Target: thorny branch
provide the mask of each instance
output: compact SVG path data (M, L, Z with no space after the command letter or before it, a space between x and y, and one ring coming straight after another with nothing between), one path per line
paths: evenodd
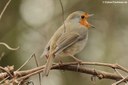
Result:
M103 63L95 62L82 62L80 67L76 66L79 64L76 62L67 62L69 63L58 64L54 64L51 69L52 70L62 70L71 71L83 73L92 75L96 76L100 79L110 79L118 81L120 81L125 82L123 81L128 81L128 77L124 78L122 78L122 76L108 72L103 71L92 68L83 67L86 65L90 65L103 66L110 67L116 69L123 70L121 71L127 72L127 70L123 68L120 68L120 65L114 64ZM9 79L6 79L10 81L8 82L14 82L14 79L18 82L24 81L25 80L32 76L40 73L43 72L43 71L45 67L45 65L37 67L36 67L32 69L28 70L20 71L13 71L13 74L12 72L10 73L14 76L12 77L5 71L1 73L0 74L0 79L3 79L7 77L8 76L10 76ZM120 82L118 82L120 83L122 83ZM9 73L9 70L8 71Z

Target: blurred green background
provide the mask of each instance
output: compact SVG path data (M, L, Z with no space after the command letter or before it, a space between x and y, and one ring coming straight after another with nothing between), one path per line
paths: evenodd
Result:
M59 0L12 0L10 4L6 10L1 20L0 21L0 42L4 42L8 44L8 45L12 47L16 47L18 46L21 48L16 51L12 51L8 50L5 46L0 45L0 54L1 56L4 52L4 55L0 62L0 65L5 66L10 65L14 65L16 70L19 67L35 52L40 64L43 64L45 60L44 59L40 59L40 56L43 51L45 45L46 45L50 38L57 29L59 27L63 24L62 17L62 12ZM107 4L103 3L103 0L62 0L63 6L64 6L65 18L71 13L79 10L94 14L96 15L89 19L89 22L94 25L97 29L90 29L89 34L89 39L85 49L79 54L78 55L80 60L81 59L85 61L103 62L112 63L117 63L126 67L128 67L127 60L128 62L128 7L128 3L127 4ZM91 82L91 76L89 75L79 73L63 71L51 71L49 76L48 77L44 77L42 80L43 85L92 85L95 83L95 85L110 85L116 81L108 80L98 80L97 78L95 82ZM22 69L28 69L32 68L37 66L36 65L34 59L33 59ZM8 0L0 0L0 10L1 12ZM29 79L32 80L36 84L34 85L38 85L38 76L34 76ZM106 68L100 67L97 69L100 69L111 72L115 72L113 70ZM92 68L98 68L96 66L92 66ZM128 0L118 0L121 1L128 1Z

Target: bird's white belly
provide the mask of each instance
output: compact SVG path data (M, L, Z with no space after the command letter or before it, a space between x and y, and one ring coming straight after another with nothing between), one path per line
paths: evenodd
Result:
M85 39L83 40L78 42L68 48L64 50L64 52L69 53L73 55L77 54L78 53L82 50L84 49L82 48L84 48L86 44L86 40Z

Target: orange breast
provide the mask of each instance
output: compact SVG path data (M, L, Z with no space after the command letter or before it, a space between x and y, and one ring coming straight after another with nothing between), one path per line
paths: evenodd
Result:
M90 24L86 21L88 20L82 19L80 22L81 25L83 25L88 28L90 27Z

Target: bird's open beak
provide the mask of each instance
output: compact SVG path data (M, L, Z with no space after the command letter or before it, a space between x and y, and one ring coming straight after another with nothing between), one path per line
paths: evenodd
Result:
M88 17L90 17L94 16L94 14L89 14ZM91 24L90 25L91 28L95 28L95 26Z

